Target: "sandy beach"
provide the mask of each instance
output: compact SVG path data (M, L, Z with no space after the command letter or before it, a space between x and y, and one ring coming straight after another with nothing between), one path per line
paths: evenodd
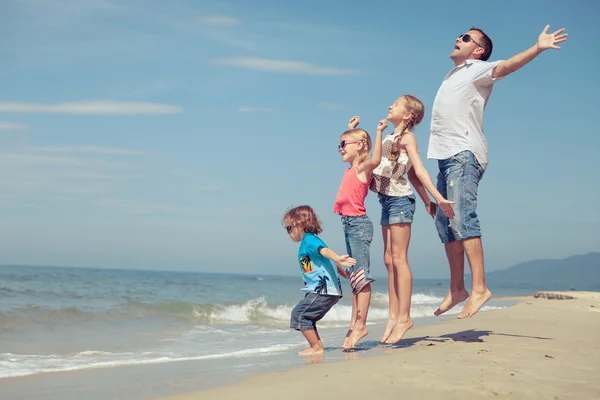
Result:
M289 371L261 375L230 385L172 397L167 400L234 399L304 399L316 396L356 399L463 399L498 398L523 399L600 399L600 383L597 378L600 365L600 292L539 292L533 296L522 298L516 306L501 310L485 312L466 320L452 320L411 330L399 347L389 347L385 355L374 357L356 357L357 353L347 353L345 361L320 363L318 358L311 364Z

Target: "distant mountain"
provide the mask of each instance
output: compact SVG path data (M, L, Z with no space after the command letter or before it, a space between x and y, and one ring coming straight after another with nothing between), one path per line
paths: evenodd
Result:
M600 291L600 253L593 253L578 255L559 260L545 260L539 259L521 263L507 269L486 273L486 279L490 285L496 285L506 287L523 288L535 286L542 290L577 290Z

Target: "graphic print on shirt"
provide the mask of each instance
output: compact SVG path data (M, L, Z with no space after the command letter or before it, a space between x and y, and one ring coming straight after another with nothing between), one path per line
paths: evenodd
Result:
M403 196L413 194L407 179L404 176L413 165L405 152L401 152L396 161L391 161L390 158L392 154L393 144L395 140L401 140L401 136L394 137L389 135L383 140L382 151L382 158L379 166L373 171L374 177L370 184L370 190L376 192L394 196Z
M317 285L314 290L317 294L326 295L327 295L328 291L327 290L327 281L330 279L326 276L319 276L319 281Z
M309 255L303 256L305 257L300 258L300 261L302 266L303 272L308 273L313 271L313 266L311 261Z

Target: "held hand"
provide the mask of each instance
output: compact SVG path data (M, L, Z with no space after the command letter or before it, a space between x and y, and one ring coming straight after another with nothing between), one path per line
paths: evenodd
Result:
M344 278L347 279L349 279L350 275L350 272L347 270L341 267L342 266L338 263L336 263L336 265L338 268L338 274Z
M345 267L349 267L354 265L356 264L356 260L348 255L341 255L337 261L336 263L340 265Z
M385 119L381 120L380 120L377 127L377 131L379 132L383 132L388 126L388 121Z
M348 125L348 129L354 129L359 125L360 121L360 117L358 116L353 116L349 121Z
M556 44L566 41L568 34L560 34L566 29L562 28L550 34L547 33L551 25L546 25L546 26L538 38L537 44L537 48L541 51L549 49L561 49Z
M451 206L451 204L455 204L455 202L444 199L442 199L437 202L437 205L444 213L449 219L453 219L455 215L453 210Z
M433 218L435 219L436 212L437 210L437 206L435 202L431 202L431 203L425 205L426 210L429 215Z

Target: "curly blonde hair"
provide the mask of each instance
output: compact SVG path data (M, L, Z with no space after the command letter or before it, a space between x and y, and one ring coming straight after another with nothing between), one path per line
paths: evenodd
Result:
M301 205L288 210L284 215L281 222L284 227L288 224L292 226L300 227L305 232L317 235L322 233L321 222L312 207L305 205Z

